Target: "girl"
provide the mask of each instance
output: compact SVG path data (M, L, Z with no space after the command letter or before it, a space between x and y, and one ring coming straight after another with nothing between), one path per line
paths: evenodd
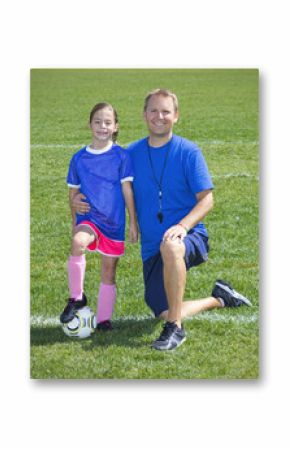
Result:
M73 232L71 254L68 260L68 279L70 295L67 305L60 316L60 322L65 323L73 319L75 312L87 304L87 299L83 290L86 263L85 250L96 251L101 254L101 281L99 289L97 305L97 328L103 330L112 330L111 319L116 298L116 287L115 283L116 269L119 258L124 254L125 222L125 204L126 204L129 216L129 241L133 243L137 242L138 235L132 187L133 173L129 154L116 143L118 131L118 118L115 110L109 103L97 103L90 113L89 123L92 134L92 144L79 150L71 159L67 178L69 189L69 200L72 214ZM82 214L76 213L72 206L74 196L82 192L82 197L89 205L89 211Z

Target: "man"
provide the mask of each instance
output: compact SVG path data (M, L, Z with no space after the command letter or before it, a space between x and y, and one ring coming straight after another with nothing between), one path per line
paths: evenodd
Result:
M199 148L188 140L173 134L173 128L179 117L177 96L168 90L158 89L149 93L145 99L144 110L144 119L148 127L149 136L131 144L128 149L131 154L135 176L133 186L137 214L141 237L141 250L145 290L145 301L157 317L166 321L159 338L153 342L152 347L158 350L172 350L179 346L187 339L182 323L182 319L217 307L236 307L243 304L251 305L249 300L232 289L230 285L220 280L216 281L211 297L193 301L184 301L184 294L187 270L207 260L208 256L208 233L202 221L213 206L212 183L205 160ZM72 205L79 211L85 211L85 205L76 199Z

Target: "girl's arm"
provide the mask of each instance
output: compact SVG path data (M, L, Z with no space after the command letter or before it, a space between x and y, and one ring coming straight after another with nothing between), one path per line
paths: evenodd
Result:
M138 240L138 229L136 215L134 197L133 193L132 184L130 181L124 181L122 184L122 190L125 201L129 216L129 241L132 243L136 243Z

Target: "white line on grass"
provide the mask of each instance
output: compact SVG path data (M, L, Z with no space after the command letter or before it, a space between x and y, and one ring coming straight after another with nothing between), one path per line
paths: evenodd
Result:
M259 141L257 140L250 140L252 141L244 140L236 140L230 141L232 140L227 141L221 140L199 140L195 142L199 145L228 145L232 144L235 145L250 144L255 145L259 144Z
M249 324L254 323L258 321L258 315L259 314L255 313L249 316L241 315L237 315L233 316L225 315L213 311L209 312L204 312L198 315L188 318L188 320L193 320L214 322L233 323L238 325ZM60 326L59 317L50 317L38 315L36 316L31 316L30 321L31 326L35 327ZM135 316L129 315L125 317L117 317L113 320L116 322L140 321L144 320L153 319L153 315L147 315Z
M244 172L242 173L230 173L219 175L212 175L212 178L215 179L222 179L235 178L242 177L259 180L259 176L254 175L249 173Z
M238 178L247 178L252 179L259 180L259 176L254 175L246 172L241 172L243 173L229 173L218 175L212 175L213 180L214 179L219 179ZM57 144L56 145L50 144L33 144L32 143L31 148L72 148L70 149L83 147L86 145L77 145ZM124 146L128 145L129 144L124 144ZM215 144L218 141L214 141Z
M52 149L57 148L78 148L82 148L87 145L83 144L46 144L32 144L29 146L33 149L44 148Z
M236 145L249 144L256 145L260 142L255 140L251 141L246 141L240 140L234 141L212 140L205 140L203 141L201 140L196 143L199 145ZM41 148L46 148L50 149L57 148L66 148L70 149L75 148L82 148L87 145L85 144L31 144L30 147L34 149ZM127 143L120 142L120 145L126 147L134 141L129 141L131 142L125 142Z

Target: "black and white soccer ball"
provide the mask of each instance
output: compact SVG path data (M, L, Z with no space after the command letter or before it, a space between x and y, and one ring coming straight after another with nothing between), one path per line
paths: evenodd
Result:
M75 316L72 320L67 323L62 324L63 331L67 336L82 339L90 337L96 328L96 316L89 307L86 306L76 311Z

